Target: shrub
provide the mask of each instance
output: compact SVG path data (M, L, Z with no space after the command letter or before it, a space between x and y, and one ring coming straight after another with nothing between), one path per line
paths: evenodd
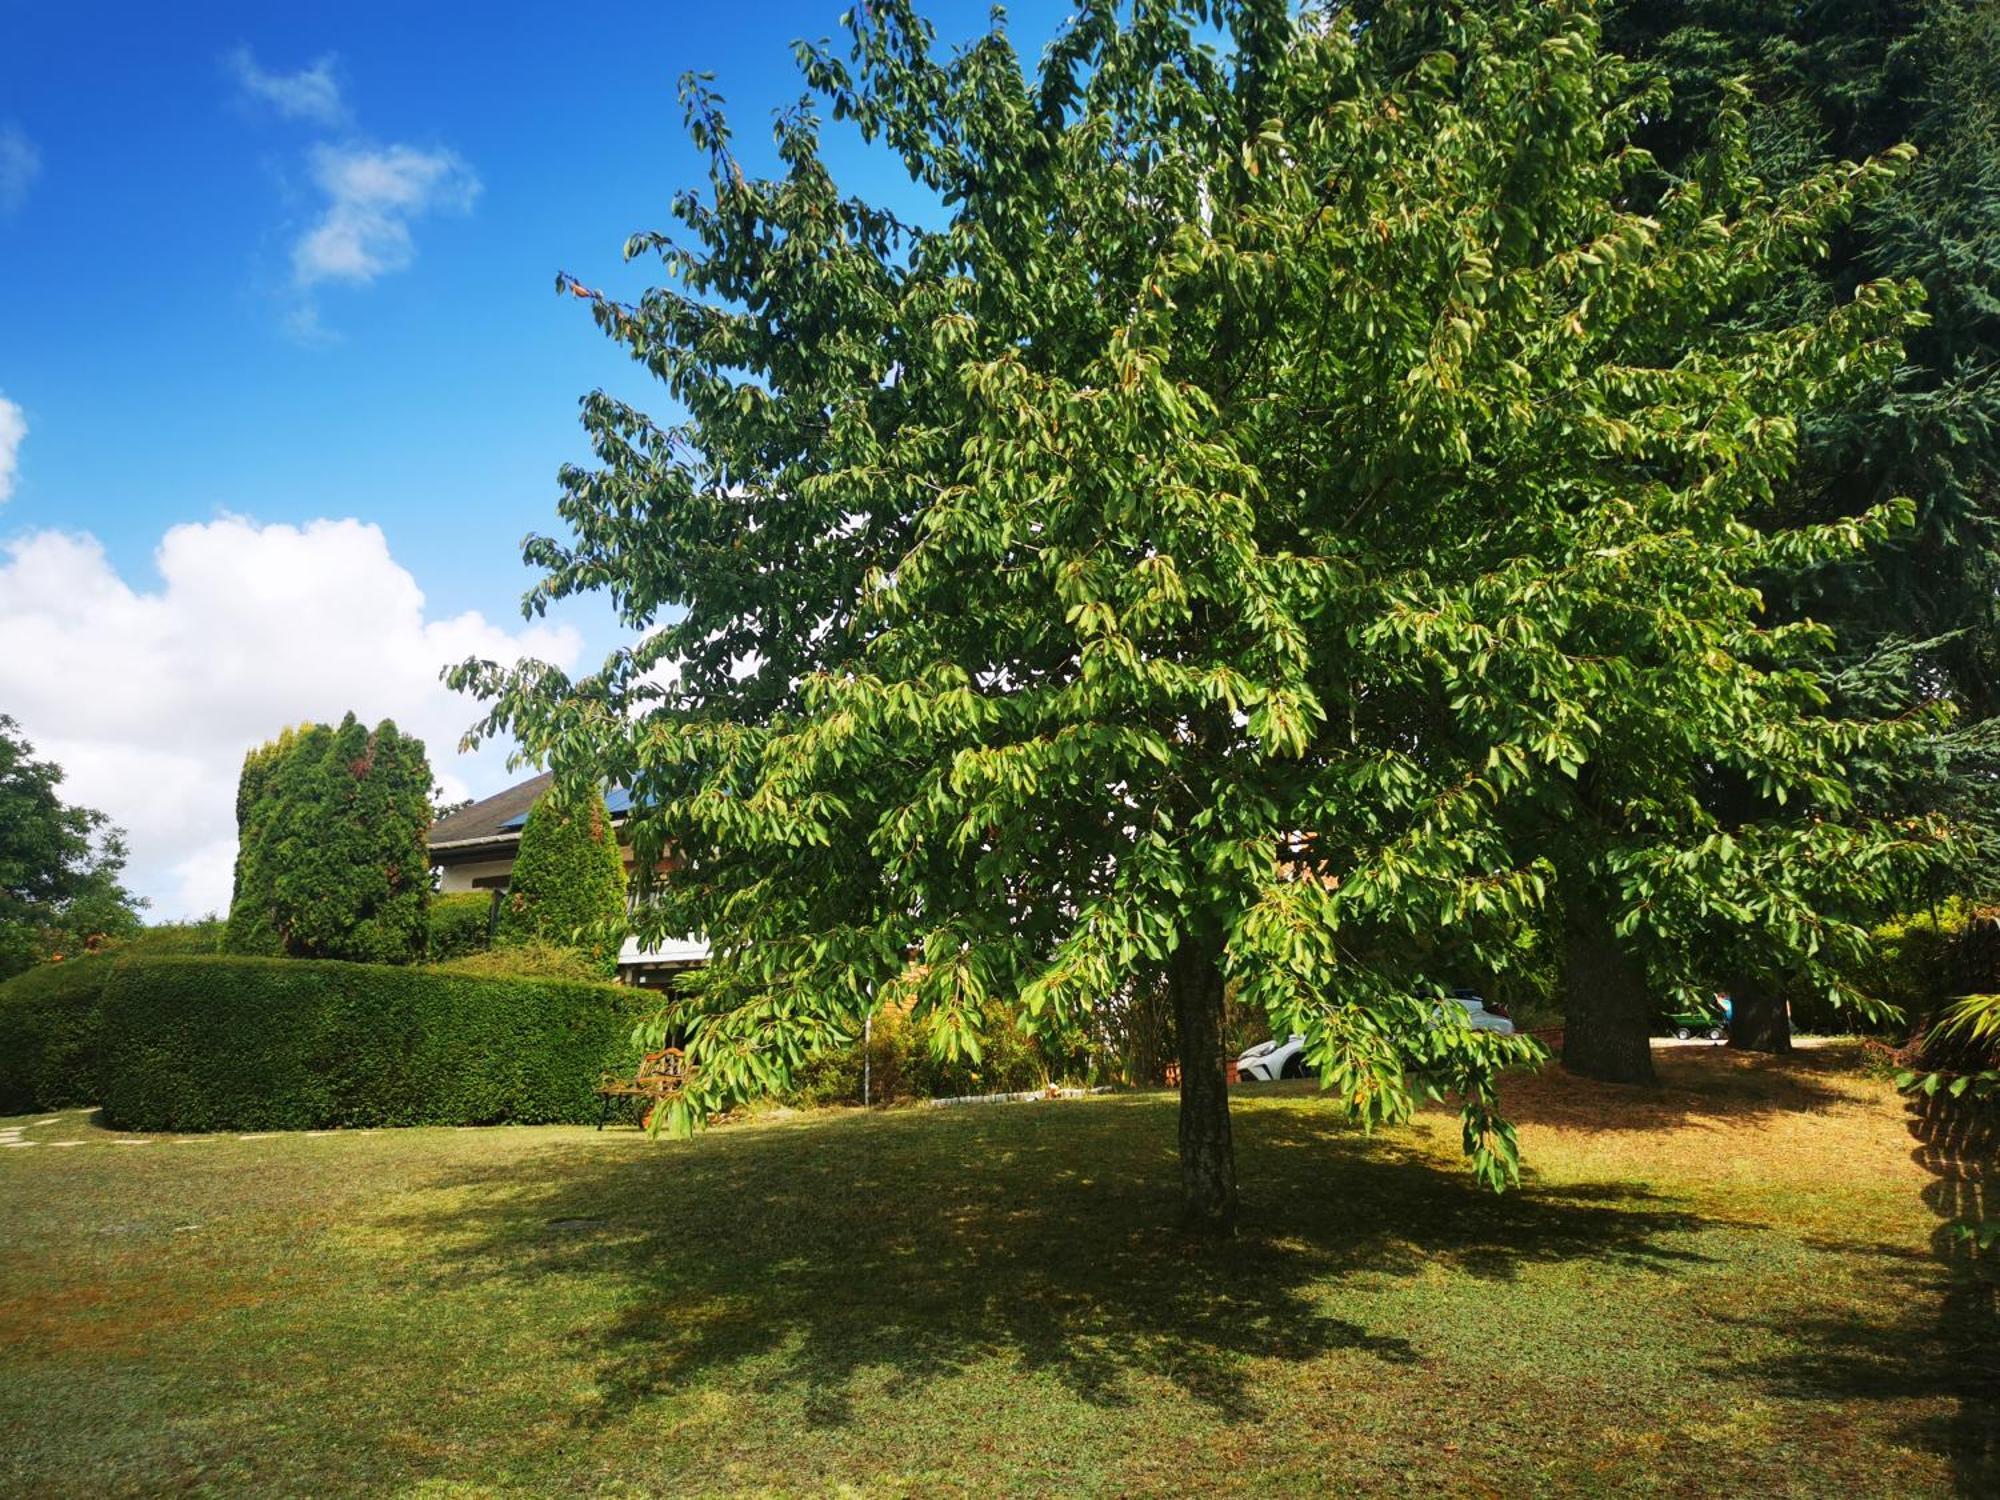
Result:
M212 916L197 921L164 923L145 927L135 934L110 945L121 956L207 955L222 952L223 921Z
M100 997L118 962L108 955L39 965L0 985L0 1115L100 1103L99 1062Z
M625 926L627 882L611 819L600 794L578 808L564 808L546 793L532 808L525 823L502 911L495 945L514 945L536 940L584 949L596 959L600 974L613 973Z
M637 1054L630 1039L639 1008L634 991L608 985L490 978L420 968L232 957L128 959L118 964L103 996L103 1098L107 1119L121 1128L181 1130L584 1122L597 1118L596 1083L603 1070L629 1071Z
M1878 997L1899 1007L1913 1020L1935 1011L1961 989L1962 949L1970 914L1964 902L1953 898L1933 911L1906 914L1872 930L1873 955L1861 978L1862 986Z
M428 963L437 964L469 955L482 954L488 947L489 930L492 920L493 898L490 892L474 891L432 896L427 916L428 932L426 950Z
M537 978L603 983L603 969L599 960L588 952L532 939L522 943L463 955L435 966L442 972L498 978Z
M886 1007L875 1015L866 1046L869 1094L873 1102L1019 1092L1040 1088L1051 1076L1050 1066L1034 1043L1003 1013L994 1014L980 1034L982 1057L976 1062L965 1056L949 1060L938 1057L932 1048L929 1028L897 1007ZM784 1098L787 1103L804 1106L861 1103L863 1091L864 1044L859 1039L845 1047L819 1055L801 1066Z
M792 1086L783 1097L786 1103L807 1107L862 1104L864 1072L864 1042L860 1040L812 1058L795 1071ZM868 1070L868 1095L871 1102L882 1103L909 1097L906 1069L915 1032L903 1010L886 1008L875 1016L865 1047Z

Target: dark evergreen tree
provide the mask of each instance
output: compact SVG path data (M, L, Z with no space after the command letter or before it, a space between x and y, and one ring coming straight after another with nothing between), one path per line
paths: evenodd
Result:
M1886 809L1942 809L1968 834L1956 878L1989 895L2000 882L2000 549L2000 33L2000 8L1986 0L1816 0L1803 4L1766 0L1626 0L1607 20L1607 44L1661 68L1672 85L1672 107L1651 117L1639 138L1657 157L1659 190L1698 172L1725 104L1740 100L1746 120L1733 145L1776 196L1794 188L1831 159L1859 159L1907 140L1921 155L1890 191L1829 234L1826 257L1797 261L1737 313L1744 321L1773 327L1847 300L1858 286L1877 279L1916 279L1925 289L1928 324L1906 337L1907 364L1898 382L1802 425L1802 465L1770 505L1788 523L1853 514L1897 494L1916 501L1916 525L1874 552L1769 580L1769 595L1781 615L1816 618L1832 626L1845 667L1836 684L1846 706L1879 713L1938 698L1956 706L1956 721L1862 779L1862 791Z
M238 843L231 904L222 942L223 951L277 957L285 951L276 925L274 840L267 836L278 805L275 784L303 737L324 732L324 726L309 724L284 728L276 738L247 752L240 772L236 804Z

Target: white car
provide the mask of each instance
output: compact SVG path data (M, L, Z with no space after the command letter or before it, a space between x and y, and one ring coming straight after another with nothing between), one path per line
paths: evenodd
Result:
M1247 1048L1237 1059L1238 1076L1241 1081L1275 1081L1282 1078L1299 1078L1305 1076L1304 1048L1306 1039L1303 1035L1293 1034L1282 1042L1266 1041Z
M1256 1044L1245 1050L1237 1060L1239 1080L1267 1082L1308 1076L1304 1052L1306 1040L1303 1035L1293 1033L1282 1042L1271 1040ZM1516 1029L1510 1019L1488 1011L1482 998L1470 991L1459 991L1449 998L1466 1012L1466 1023L1471 1029L1512 1035Z
M1467 1024L1471 1029L1492 1032L1498 1034L1513 1034L1516 1029L1511 1020L1503 1016L1487 1011L1483 999L1471 991L1456 991L1450 998L1466 1011Z

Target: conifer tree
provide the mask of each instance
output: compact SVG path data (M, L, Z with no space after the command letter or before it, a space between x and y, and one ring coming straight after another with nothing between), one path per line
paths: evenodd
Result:
M1773 515L1799 521L1853 513L1893 494L1912 498L1915 524L1867 555L1770 580L1772 605L1788 618L1814 617L1834 631L1840 697L1859 708L1888 712L1935 696L1954 704L1954 720L1862 777L1862 792L1879 807L1944 809L1967 833L1956 869L1939 873L1985 897L2000 893L2000 803L1991 790L2000 772L2000 7L1983 0L1893 4L1840 0L1777 6L1758 0L1630 0L1609 12L1608 43L1660 69L1672 86L1672 107L1647 120L1639 137L1654 152L1653 192L1697 170L1720 111L1744 110L1741 145L1772 192L1791 191L1836 159L1857 158L1909 141L1920 155L1890 189L1828 235L1828 254L1800 262L1763 288L1742 316L1772 328L1852 296L1857 286L1879 278L1913 279L1925 288L1928 321L1906 339L1907 363L1889 388L1863 391L1804 426L1802 463L1769 502ZM1940 895L1936 887L1903 892L1912 905Z
M537 941L583 950L606 975L614 972L626 925L627 880L612 821L602 795L594 792L568 807L548 793L538 800L525 823L501 913L495 941L501 946Z
M431 774L422 742L403 735L387 719L371 732L349 713L339 726L306 725L248 753L239 783L237 883L224 940L225 951L394 963L415 962L423 957L431 871L425 837L429 822Z

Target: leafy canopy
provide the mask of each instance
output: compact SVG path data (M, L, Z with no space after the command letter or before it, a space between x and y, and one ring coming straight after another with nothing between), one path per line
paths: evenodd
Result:
M562 473L565 539L529 540L544 577L527 606L604 588L640 639L588 678L468 661L450 676L491 702L478 734L512 732L567 779L630 785L638 868L671 849L682 863L643 918L647 934L706 931L715 959L670 1012L701 1072L678 1121L783 1080L882 1003L909 1003L950 1049L976 1050L981 1017L1017 996L1026 1027L1059 1030L1188 943L1213 951L1277 1033L1303 1031L1326 1084L1365 1120L1399 1117L1427 1092L1456 1091L1475 1168L1497 1186L1516 1168L1492 1079L1534 1044L1469 1032L1432 997L1458 976L1504 969L1550 901L1589 900L1658 972L1692 973L1716 932L1815 973L1862 934L1842 918L1899 858L1922 856L1935 830L1856 816L1845 767L1918 731L1828 712L1820 627L1764 619L1758 578L1855 553L1908 516L1900 501L1792 528L1758 524L1811 412L1883 382L1920 313L1913 284L1880 282L1783 327L1746 327L1728 316L1892 177L1904 151L1765 194L1727 141L1643 215L1626 198L1648 160L1629 140L1663 93L1601 47L1590 5L1380 6L1362 26L1341 6L1088 3L1028 73L1004 28L947 57L908 2L851 11L845 43L797 49L818 105L896 155L937 207L923 224L838 193L809 100L777 120L775 175L745 165L707 79L685 83L688 128L712 160L707 189L676 200L680 232L636 235L627 253L659 255L670 283L625 306L564 280L686 415L666 425L600 391L582 404L599 462Z
M123 831L109 826L103 813L63 802L58 791L64 776L60 765L34 759L34 750L13 718L0 714L0 979L48 958L74 957L104 937L124 937L140 929L138 908L146 904L126 891L120 879L126 859Z
M1815 615L1837 629L1843 700L1892 707L1943 695L1961 710L1957 720L1864 777L1863 795L1881 807L1941 808L1965 831L1962 863L1905 895L1909 906L1929 905L1949 884L1990 895L2000 883L2000 818L1991 790L2000 767L2000 9L1984 0L1936 0L1917 6L1834 0L1779 7L1753 0L1704 0L1670 5L1626 0L1610 8L1606 32L1615 47L1661 69L1674 89L1671 109L1648 117L1639 138L1655 152L1658 183L1671 183L1699 159L1719 103L1741 99L1743 146L1773 189L1806 181L1832 158L1861 156L1909 140L1922 153L1911 169L1829 238L1829 254L1776 276L1742 315L1772 328L1849 298L1858 284L1884 276L1922 282L1930 320L1906 341L1906 365L1893 385L1830 408L1802 427L1802 461L1771 502L1781 515L1817 517L1842 514L1890 494L1912 497L1915 524L1869 555L1776 580L1772 604L1781 615Z

